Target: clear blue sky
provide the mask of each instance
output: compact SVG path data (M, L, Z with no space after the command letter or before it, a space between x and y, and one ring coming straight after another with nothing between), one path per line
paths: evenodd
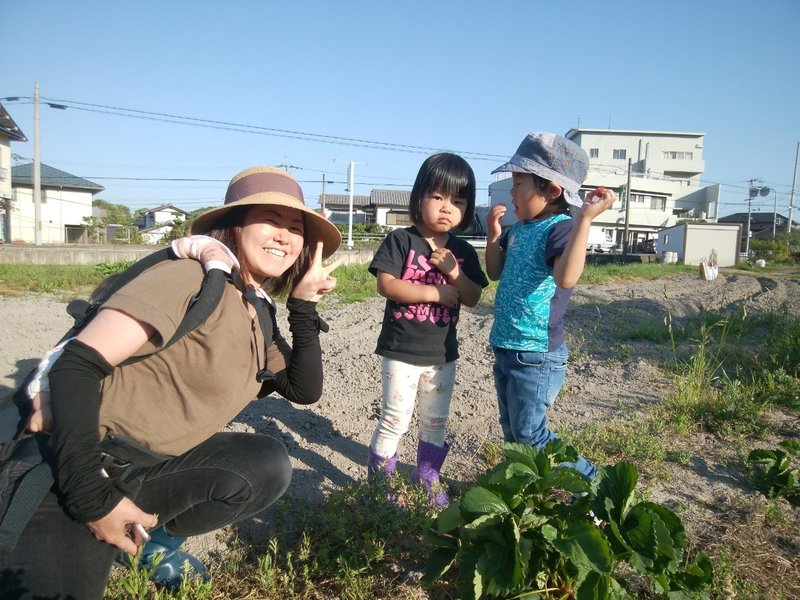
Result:
M778 191L779 212L786 212L800 133L800 4L797 0L582 1L422 1L384 2L140 0L136 2L0 0L5 42L0 97L31 97L37 80L43 101L71 103L67 111L41 105L40 150L42 162L106 186L100 198L136 209L170 203L189 211L220 204L228 179L239 170L258 164L289 164L304 188L309 205L317 205L324 173L328 177L327 193L345 193L346 161L358 160L355 193L366 194L375 187L410 189L421 161L436 148L461 152L477 172L479 204L486 204L490 173L530 130L564 132L574 127L700 132L706 134L704 184L723 183L721 215L746 210L748 182L753 177ZM30 141L12 144L12 153L33 157L33 104L2 101ZM772 211L773 195L754 201L753 210ZM148 113L159 120L127 117Z

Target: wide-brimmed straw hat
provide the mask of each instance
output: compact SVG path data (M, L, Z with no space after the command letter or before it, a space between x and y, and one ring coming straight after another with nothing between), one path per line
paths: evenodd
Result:
M215 228L221 217L234 208L241 206L272 205L290 207L305 213L306 238L313 253L318 240L323 241L323 257L327 258L333 254L341 243L341 234L335 226L323 216L305 205L302 191L296 180L287 172L273 167L258 166L244 170L233 177L228 185L224 205L210 210L199 216L193 223L191 229L192 234L204 234Z

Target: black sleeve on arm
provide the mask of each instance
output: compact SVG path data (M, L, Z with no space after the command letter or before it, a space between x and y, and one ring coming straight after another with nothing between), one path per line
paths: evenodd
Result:
M110 512L124 496L110 480L102 478L100 451L98 447L99 433L100 382L112 372L113 368L95 349L77 340L72 340L64 348L63 353L50 370L49 377L53 429L50 443L56 458L56 480L61 500L66 512L77 521L86 522L97 520Z
M319 339L319 332L329 330L316 311L316 303L289 297L286 305L289 312L288 319L292 340L291 356L285 369L275 373L276 377L269 389L265 387L263 391L269 392L275 390L292 402L300 404L311 404L317 402L321 396L323 372Z

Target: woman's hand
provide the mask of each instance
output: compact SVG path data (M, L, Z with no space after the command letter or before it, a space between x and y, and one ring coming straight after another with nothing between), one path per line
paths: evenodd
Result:
M96 539L112 545L129 554L134 555L138 551L138 547L145 542L140 533L136 531L135 524L140 524L147 529L155 527L158 522L157 516L146 513L140 509L128 497L123 497L110 513L98 520L86 524Z
M50 395L49 391L41 391L34 396L31 402L31 408L32 412L28 426L28 431L34 433L51 430L52 424L52 415L50 407Z
M343 256L338 259L328 266L323 266L322 262L323 242L319 241L307 272L295 286L291 293L292 297L303 300L314 302L318 302L324 295L333 290L336 286L336 278L329 274L346 261L347 257Z
M179 258L187 258L196 260L202 263L206 272L214 268L220 269L230 274L233 267L239 270L240 266L235 256L229 248L214 238L204 235L194 235L174 240L171 244L171 248Z

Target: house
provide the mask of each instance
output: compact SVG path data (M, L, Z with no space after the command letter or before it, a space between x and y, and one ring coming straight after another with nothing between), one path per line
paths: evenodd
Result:
M593 221L592 228L593 232L609 234L616 244L622 245L626 240L631 248L645 246L661 228L674 226L679 219L715 220L718 212L720 185L703 187L700 180L705 167L702 156L704 133L586 129L569 129L565 136L586 150L589 160L589 173L581 188L581 195L591 194L595 188L601 186L615 190L621 200ZM502 202L510 206L510 180L502 179L490 185L491 204ZM514 218L509 210L502 225L510 225ZM630 166L630 190L627 191ZM628 239L624 240L627 222Z
M716 257L716 266L723 267L735 265L739 258L739 243L742 226L737 224L703 223L683 223L674 226L662 229L658 232L657 246L658 254L663 258L666 252L676 252L677 260L689 265L698 265L702 262L708 263L712 251Z
M24 142L28 140L0 102L0 240L6 242L11 240L10 230L12 206L11 155L11 142Z
M94 195L105 189L101 185L42 163L40 167L40 185L41 189L40 210L40 241L45 244L82 243L88 242L88 232L84 218L92 217L92 200ZM8 241L35 242L35 216L33 164L30 163L11 167L12 191Z
M139 228L146 243L151 244L157 244L162 242L162 238L172 230L173 226L177 223L185 220L188 216L187 212L170 204L165 204L156 208L146 210L135 220L134 224Z
M353 196L353 223L377 224L394 228L405 227L411 225L409 211L410 191L373 189L368 196ZM350 196L342 194L327 194L325 198L324 208L329 219L336 224L348 224L348 219Z
M780 213L766 212L751 212L749 216L750 223L751 239L771 240L773 233L773 222L775 226L774 230L776 234L785 233L787 229L788 218ZM746 235L748 220L748 212L740 212L718 218L718 223L727 223L740 224L742 232L741 243L741 250L744 251L746 247ZM792 227L796 229L799 225L793 221Z

